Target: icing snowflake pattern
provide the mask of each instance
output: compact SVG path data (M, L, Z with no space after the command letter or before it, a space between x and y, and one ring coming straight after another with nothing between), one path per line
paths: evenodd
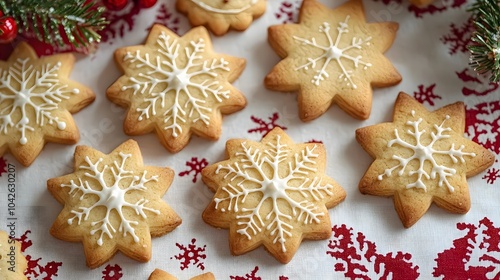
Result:
M322 183L320 178L316 177L312 180L303 177L318 171L315 167L318 154L314 152L317 146L307 147L293 155L293 159L289 160L290 152L285 144L281 144L279 135L267 144L268 148L263 151L253 148L244 142L241 144L242 151L236 153L236 157L241 157L241 161L228 165L219 165L215 173L226 172L224 178L230 178L230 183L222 188L223 196L215 198L216 208L223 212L230 211L237 213L236 217L239 226L238 233L250 239L259 232L266 231L274 237L273 243L280 242L282 251L286 252L285 242L291 235L292 226L289 222L294 219L304 224L319 223L319 218L325 214L318 211L317 206L311 201L319 201L327 195L332 195L333 186ZM248 208L239 206L251 196L261 198L256 205ZM266 200L272 204L270 212L262 214ZM299 200L290 193L298 192L304 199ZM246 188L245 184L252 184L251 188ZM285 164L287 166L286 171L281 170ZM265 172L265 167L270 167L269 172ZM290 211L283 211L286 206Z
M60 62L53 65L49 63L43 65L40 69L36 69L31 63L29 58L19 59L7 70L0 69L0 133L7 135L8 131L13 128L21 134L19 142L22 146L28 143L27 133L47 124L54 126L63 131L66 127L66 123L57 117L53 116L51 112L58 109L58 104L65 100L70 99L69 94L78 94L79 90L75 88L71 88L67 85L60 82L58 78L58 72L62 64ZM22 115L14 120L13 116L18 109ZM30 112L34 112L35 118L30 120Z
M79 179L78 183L71 179L70 184L62 184L61 187L66 187L70 189L69 193L74 196L81 191L80 200L85 199L87 195L95 195L99 197L99 200L89 207L81 207L77 210L70 211L74 216L68 219L68 224L72 224L76 219L79 225L82 220L87 220L92 210L99 206L103 206L107 208L105 216L100 220L91 222L92 227L96 227L89 232L93 235L100 232L100 236L97 242L98 246L102 246L104 234L112 239L117 230L111 225L110 214L114 209L120 218L120 223L118 231L123 233L123 237L130 233L136 243L139 242L139 237L135 234L134 225L138 225L139 221L128 220L123 212L123 208L127 207L135 211L136 215L146 219L146 210L158 215L161 211L145 206L149 201L143 198L134 203L126 201L127 193L135 190L142 191L146 190L145 184L152 181L158 182L158 176L147 177L147 172L144 170L140 176L134 175L132 171L124 169L125 162L133 155L125 154L120 152L121 162L114 161L112 166L104 165L100 171L99 169L103 159L101 158L94 163L87 157L84 158L87 165L83 165L78 168L88 171L83 174L89 179L97 181L101 187L101 190L94 189L90 186L88 180ZM108 170L111 174L114 180L112 185L108 185L105 179L105 175Z
M124 62L132 64L138 69L147 69L147 71L129 78L133 85L122 86L122 91L132 89L134 95L144 95L144 103L135 110L140 113L138 120L148 119L161 114L164 118L164 130L171 130L173 137L177 137L182 131L181 124L187 123L187 117L195 116L193 122L202 121L205 125L209 124L212 108L205 105L207 98L211 98L220 104L223 99L229 99L230 90L224 90L218 81L210 81L209 77L217 77L217 71L230 71L227 61L223 58L204 60L202 55L205 51L205 43L203 39L196 41L191 41L188 46L183 49L187 62L183 68L178 65L178 59L181 54L179 50L180 46L176 40L162 32L157 41L158 55L153 58L146 54L141 54L140 50L133 53L128 52L124 58ZM207 77L207 78L200 82L192 80L197 77ZM187 98L180 98L183 94ZM170 92L173 98L168 97Z
M399 164L385 170L384 173L378 176L378 180L382 180L384 176L390 177L395 169L401 169L396 173L401 177L404 173L409 163L414 160L419 160L419 166L417 170L408 171L409 176L417 175L417 181L407 184L405 188L418 188L426 191L427 187L424 182L424 178L428 180L439 177L439 188L445 184L450 192L454 192L454 188L449 182L447 178L456 174L456 169L439 164L434 157L436 155L448 155L454 163L460 162L465 163L464 156L476 157L474 153L470 153L462 151L465 147L462 145L456 150L454 142L449 150L438 150L434 148L434 144L440 140L450 138L450 135L444 134L452 129L444 126L449 117L448 114L445 119L438 127L435 123L433 127L436 132L430 132L431 140L429 144L423 145L422 137L426 131L420 129L420 123L424 120L420 118L416 121L408 121L406 124L414 129L405 132L416 140L416 144L409 143L400 137L398 129L394 130L396 138L388 142L387 148L397 145L413 150L414 154L410 157L406 158L394 154L391 158L399 161ZM430 174L423 168L427 160L432 166ZM415 111L411 111L412 116L415 117Z
M244 12L244 11L249 9L254 5L256 4L258 0L252 0L248 1L248 3L239 8L230 9L226 9L218 8L212 5L201 0L190 0L194 3L201 8L211 12L225 14L238 14ZM226 3L228 2L223 2Z
M320 82L329 77L329 73L326 71L328 66L332 60L338 64L342 71L338 78L346 83L354 89L358 88L352 79L353 70L348 70L344 64L343 60L348 60L352 62L357 69L361 64L365 70L372 66L372 64L361 60L363 56L359 55L354 57L346 53L353 49L361 50L363 44L370 45L371 36L364 39L353 37L351 44L343 48L339 47L340 42L343 34L349 33L348 24L349 16L347 16L344 22L339 23L337 28L338 34L334 42L330 32L331 27L329 23L325 22L319 27L319 32L324 34L324 35L328 41L328 46L323 46L317 43L315 38L310 39L306 39L295 36L292 37L306 46L311 46L318 49L323 50L323 54L315 58L307 58L307 63L306 63L295 68L296 71L302 69L306 71L310 68L315 69L319 62L324 60L321 69L317 70L311 82L316 85L320 85Z

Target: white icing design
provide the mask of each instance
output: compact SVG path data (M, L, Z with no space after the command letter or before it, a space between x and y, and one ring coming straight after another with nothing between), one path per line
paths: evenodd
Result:
M58 78L58 72L62 64L59 62L53 65L49 63L42 65L39 70L33 66L29 58L19 59L8 69L0 69L0 133L7 135L9 130L13 128L22 134L18 142L23 145L28 143L27 131L34 131L38 127L42 127L48 124L54 126L63 131L66 127L66 123L53 116L52 112L58 109L59 103L70 98L69 94L78 94L80 90L69 88L69 86L60 82ZM30 120L30 112L34 112L35 118ZM20 113L20 117L13 116L18 110Z
M445 184L450 192L454 192L454 187L449 183L448 178L456 174L456 169L437 163L434 155L445 155L449 156L453 163L457 163L459 158L461 163L465 163L464 156L476 157L474 153L463 152L464 146L462 145L456 150L454 142L448 150L438 150L433 147L439 141L450 138L450 135L444 133L451 131L451 128L443 126L450 117L447 115L445 119L439 126L435 124L433 126L435 132L430 132L431 140L427 145L423 144L422 139L426 131L419 128L420 124L423 120L422 117L415 121L408 121L406 124L414 129L409 129L405 132L415 139L416 144L410 143L400 138L398 129L394 129L396 138L388 142L388 148L397 145L413 150L414 154L407 158L405 158L394 154L392 158L400 162L399 164L391 168L386 169L383 174L378 176L378 180L382 180L384 176L390 177L393 171L399 168L398 176L404 176L407 165L413 160L418 160L419 164L419 169L408 171L406 175L409 176L417 175L417 180L405 186L407 188L420 188L427 192L427 187L424 181L434 179L438 176L439 180L438 186L441 187ZM425 162L429 162L432 166L430 173L425 170ZM415 111L411 110L412 117L415 117Z
M213 78L218 76L217 71L230 71L227 61L223 58L215 59L202 59L205 51L205 43L203 39L196 41L190 41L188 46L184 48L184 53L179 53L179 45L177 40L162 32L157 41L158 52L151 57L148 53L142 53L138 50L134 53L128 52L124 58L124 62L130 63L129 68L142 69L142 72L129 78L129 85L122 86L122 91L132 89L134 95L142 95L145 105L139 104L136 110L140 113L138 120L149 119L156 115L163 120L165 130L172 130L172 136L177 137L182 131L181 124L188 122L192 118L193 122L202 121L205 125L209 125L212 108L205 105L209 98L220 104L223 99L229 98L230 91L225 89ZM177 64L180 55L186 56L186 65L182 67Z
M161 211L145 206L149 201L146 199L142 198L133 203L128 201L130 192L137 191L146 191L146 184L153 181L158 182L158 175L147 178L147 171L142 171L139 177L132 171L124 169L125 161L132 156L129 154L124 154L120 152L121 162L114 161L112 166L106 165L100 166L103 159L99 158L94 164L88 157L85 157L85 164L78 167L82 170L88 170L84 174L85 179L79 178L77 183L72 179L69 184L61 184L62 188L66 187L70 189L68 194L76 195L81 191L80 201L85 199L89 196L94 195L100 199L89 207L79 207L78 210L71 210L71 213L75 215L67 220L69 225L76 219L79 225L82 220L87 220L92 210L98 207L105 207L107 210L105 216L100 220L91 222L92 227L98 226L91 230L90 234L93 235L100 232L100 236L97 243L100 247L103 243L103 236L106 234L111 240L117 231L113 226L109 216L114 209L120 220L118 231L123 233L123 237L130 233L135 243L139 242L139 238L136 234L133 226L137 226L139 222L135 220L129 220L131 215L125 216L123 210L126 207L134 210L136 215L140 215L143 219L147 218L145 211L149 211L158 215ZM98 182L99 189L95 189L90 182ZM112 180L106 180L106 172L111 175Z
M363 44L369 46L370 44L371 36L364 39L353 37L350 45L343 47L339 46L343 33L349 33L348 24L349 16L347 16L344 22L340 22L337 28L338 33L335 42L330 33L330 24L325 22L319 27L319 32L323 33L328 42L328 45L324 46L317 43L315 38L305 39L297 36L293 36L294 39L302 43L302 45L311 46L324 52L315 58L308 57L306 63L294 69L297 71L303 69L306 71L310 68L315 69L318 64L322 63L321 68L317 70L311 82L316 85L320 85L320 82L329 77L327 69L330 62L335 61L343 72L337 77L345 82L354 89L358 88L352 79L353 70L347 70L343 61L351 61L356 69L362 64L364 70L368 69L373 64L362 61L362 56L358 54L355 58L348 53L349 51L362 49Z
M194 3L200 7L208 11L216 13L225 14L238 14L250 8L257 3L258 0L251 0L240 8L226 9L217 8L201 0L190 0ZM223 0L218 0L221 1Z
M333 194L333 186L321 183L321 177L314 177L312 180L306 177L317 172L316 165L318 154L314 152L316 145L312 148L308 147L295 154L290 155L290 151L285 144L280 143L279 134L273 141L267 143L268 148L264 150L253 149L245 143L241 144L242 150L234 154L240 160L230 165L219 165L215 173L226 172L224 178L229 179L230 183L222 188L221 194L215 198L216 208L223 212L230 211L237 213L236 217L239 228L236 232L250 239L259 232L267 231L270 236L274 236L273 243L280 242L283 253L286 251L285 242L292 235L291 231L293 227L289 222L294 219L305 224L318 223L323 213L318 211L318 207L313 203ZM259 199L256 205L250 205L249 208L239 206L251 197ZM262 207L267 200L273 205L268 213L263 213L264 209Z

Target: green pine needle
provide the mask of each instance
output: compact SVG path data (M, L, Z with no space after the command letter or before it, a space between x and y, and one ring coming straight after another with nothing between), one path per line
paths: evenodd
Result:
M472 40L474 43L468 47L471 54L470 63L478 73L483 74L490 72L491 74L490 80L493 82L500 82L500 8L498 0L478 0L469 10L473 12L474 23L476 31L473 33Z
M102 30L108 23L102 15L105 8L97 5L96 1L82 0L2 0L0 3L0 9L6 15L11 16L17 21L19 33L32 34L39 40L52 45L65 45L65 37L74 47L86 47L94 43L100 41L100 36L97 31Z

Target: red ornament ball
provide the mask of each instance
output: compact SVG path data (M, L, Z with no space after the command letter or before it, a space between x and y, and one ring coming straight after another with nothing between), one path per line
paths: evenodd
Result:
M138 5L139 3L140 7L145 8L149 8L153 6L157 3L157 0L138 0Z
M11 42L16 38L18 31L17 24L13 17L7 16L3 16L5 17L0 17L0 43L7 43Z
M104 6L110 10L117 11L121 10L124 8L125 8L129 1L127 0L103 0L103 4L106 5Z

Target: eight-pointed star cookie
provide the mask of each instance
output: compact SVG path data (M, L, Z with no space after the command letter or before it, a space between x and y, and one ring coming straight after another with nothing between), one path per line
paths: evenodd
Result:
M154 25L144 45L121 48L115 52L115 60L124 73L107 91L107 95L110 100L129 109L124 124L125 133L129 135L139 135L156 131L161 143L171 152L178 152L188 144L192 133L213 140L219 139L221 133L222 115L232 113L241 109L246 105L246 98L230 84L240 75L245 65L245 59L213 53L208 33L204 27L193 28L181 38L163 25Z
M204 25L216 35L223 35L227 33L230 28L240 31L246 30L250 25L254 19L259 17L265 12L267 0L183 0L177 0L176 6L179 11L187 15L192 26L197 26Z
M118 250L136 260L144 262L150 260L152 252L151 237L165 234L173 230L181 223L181 219L162 199L173 179L174 173L170 168L162 167L144 166L138 144L132 140L128 140L107 155L87 146L77 146L75 153L74 173L48 180L47 185L50 192L64 207L54 223L50 231L53 236L62 240L83 243L87 264L91 268L96 268L108 261Z
M299 117L304 121L309 121L317 118L327 111L334 102L342 109L352 116L359 119L367 119L370 115L372 104L372 87L384 87L398 84L402 78L390 62L383 54L393 43L399 25L393 22L373 23L366 23L363 6L361 0L352 0L333 10L326 7L315 0L304 0L300 10L299 24L287 24L272 26L268 28L268 39L271 46L283 60L278 63L265 78L265 86L272 90L289 92L298 90Z
M356 139L367 152L375 159L359 183L359 188L362 193L388 197L393 196L396 211L405 227L409 227L416 223L425 213L433 202L442 208L454 213L466 213L470 208L470 195L466 179L483 171L493 164L494 160L493 154L478 144L464 137L465 123L465 109L462 101L444 107L432 112L427 111L424 106L405 93L400 93L396 101L393 116L393 122L374 125L358 129L356 133Z
M65 144L75 144L79 139L79 132L70 113L76 113L95 99L94 93L88 88L69 79L69 75L72 69L75 59L72 54L60 54L38 58L34 50L26 43L20 43L13 52L7 61L0 61L0 156L9 150L17 160L25 166L29 166L40 153L46 142L53 142Z
M331 224L327 208L331 208L338 204L345 198L346 194L342 187L332 179L324 174L326 166L326 152L323 145L318 143L295 144L280 128L275 128L259 142L239 139L228 140L225 148L230 159L208 166L202 170L202 179L215 194L202 216L206 223L219 228L229 228L230 249L232 254L241 255L256 248L262 244L280 262L287 263L291 260L303 239L328 239L331 234Z
M178 278L160 269L155 269L151 274L148 280L177 280ZM190 278L190 280L215 280L213 273L209 272Z
M28 262L22 254L21 249L21 244L17 241L13 239L4 231L0 230L0 279L17 280L24 280L28 279L24 273L28 267Z

